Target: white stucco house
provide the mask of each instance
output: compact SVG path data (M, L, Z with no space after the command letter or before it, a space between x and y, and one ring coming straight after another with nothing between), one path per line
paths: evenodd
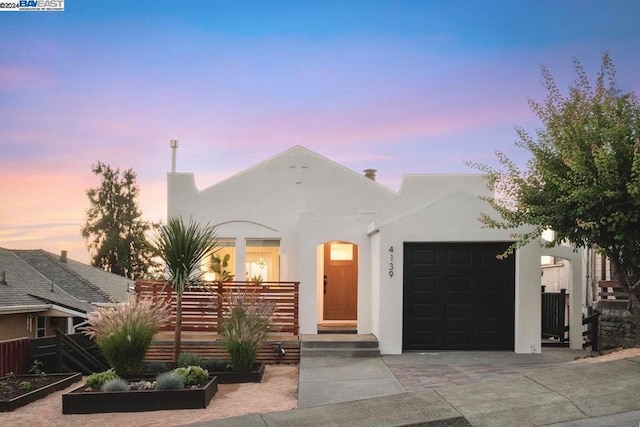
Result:
M175 172L175 147L173 172L168 173L168 216L190 217L216 226L223 254L230 254L229 270L239 281L259 276L266 281L300 281L300 333L316 334L320 324L345 323L356 325L358 333L372 333L377 336L382 354L394 354L414 350L510 350L520 353L540 352L540 247L536 244L527 245L505 260L495 259L512 241L509 230L483 229L478 219L481 212L490 212L490 207L479 197L487 194L486 184L480 175L405 175L399 192L392 190L375 181L375 176L366 177L299 145L203 190L196 188L194 174Z

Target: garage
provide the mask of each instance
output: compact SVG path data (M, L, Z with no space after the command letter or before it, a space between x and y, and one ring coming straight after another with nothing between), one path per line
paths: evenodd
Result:
M496 255L505 251L512 242L428 243L407 241L404 245L403 280L403 351L438 350L514 350L515 255L502 260L497 260Z

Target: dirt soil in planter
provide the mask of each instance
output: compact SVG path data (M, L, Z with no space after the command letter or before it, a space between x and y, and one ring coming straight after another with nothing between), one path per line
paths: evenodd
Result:
M64 390L56 392L44 398L13 411L0 414L0 419L3 425L20 426L59 426L84 427L88 425L113 426L121 427L127 425L151 427L156 426L175 426L252 413L265 413L293 409L297 407L298 383L298 365L267 365L262 383L224 384L218 385L218 391L206 409L192 409L128 413L90 414L62 414L62 395L78 387L80 383L73 384Z
M15 379L3 378L5 379L0 380L0 399L6 400L15 398L27 393L37 390L50 384L63 380L59 377L54 377L42 376L35 378L31 376L27 377L16 375ZM32 386L27 389L21 389L19 385L23 382L28 382Z

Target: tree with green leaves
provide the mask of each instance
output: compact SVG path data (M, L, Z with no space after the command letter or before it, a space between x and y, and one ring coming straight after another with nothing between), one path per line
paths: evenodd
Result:
M155 223L144 221L136 200L139 194L139 188L136 183L136 174L131 168L121 173L119 169L115 169L99 161L96 165L92 165L92 172L101 178L100 187L88 189L86 193L90 202L85 223L81 231L91 255L91 264L104 270L133 279L141 278L152 274L159 265L153 259L156 253L147 238L148 233L158 227Z
M486 199L500 216L499 220L483 213L480 220L488 227L509 229L529 225L531 231L514 235L518 238L510 251L538 238L545 229L549 228L555 231L555 239L546 246L569 242L577 247L594 247L607 257L619 274L622 286L629 295L631 310L636 320L637 343L640 344L640 103L635 93L623 93L616 84L614 63L606 52L602 57L602 63L593 85L579 60L574 61L576 77L567 94L563 96L548 69L542 69L546 98L543 102L529 101L530 106L543 125L533 136L521 128L515 128L519 137L516 145L529 151L532 156L523 171L503 153L497 152L500 168L471 163L485 174L494 196Z
M216 231L215 227L198 223L191 219L186 224L181 217L170 217L166 225L161 226L156 235L154 244L160 256L164 262L168 281L171 283L176 295L176 319L174 349L174 361L178 360L181 350L182 314L182 297L186 287L190 284L199 282L203 274L202 266L206 261L207 257L217 249Z

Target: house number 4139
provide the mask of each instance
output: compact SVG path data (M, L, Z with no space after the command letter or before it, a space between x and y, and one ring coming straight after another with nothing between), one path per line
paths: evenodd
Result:
M394 250L393 246L390 246L388 250L389 251L390 259L389 265L388 272L389 277L392 278L394 274L393 254Z

